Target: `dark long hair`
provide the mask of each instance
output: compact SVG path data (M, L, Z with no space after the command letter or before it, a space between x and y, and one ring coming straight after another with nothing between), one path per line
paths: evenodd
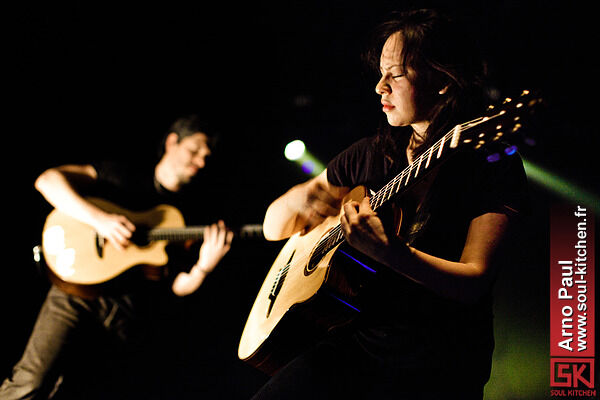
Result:
M415 151L418 153L427 148L456 124L467 120L482 111L485 101L484 65L474 39L464 27L449 17L435 10L424 9L393 14L392 18L376 28L364 57L369 66L379 71L380 56L385 41L393 34L399 32L404 43L401 57L405 71L409 66L416 74L406 76L415 87L419 96L416 100L429 111L425 116L431 123L426 133L425 142ZM392 139L394 128L387 124L381 128L381 143L387 148L386 152L396 154L387 154L395 158L405 149ZM440 96L439 91L446 87L445 93Z

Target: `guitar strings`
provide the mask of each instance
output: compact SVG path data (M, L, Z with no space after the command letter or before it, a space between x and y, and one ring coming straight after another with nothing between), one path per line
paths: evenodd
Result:
M189 226L185 227L180 227L170 228L166 227L162 228L155 228L150 230L147 235L149 240L173 240L196 239L202 239L204 235L205 226ZM235 230L238 236L245 237L256 235L262 233L262 225L250 225L243 225L239 230Z
M441 152L444 145L456 135L459 135L466 130L499 117L507 113L506 108L492 116L480 117L471 120L457 125L449 131L431 146L418 154L412 164L410 164L370 198L370 204L373 210L377 209L392 197L408 186L413 168L416 164L416 171L413 180L419 174L421 165L427 156L427 160L424 169L428 168L433 157L434 152ZM323 256L337 245L343 243L345 238L342 232L341 225L337 224L324 235L312 252L305 254L286 264L286 266L279 271L278 276L289 271L295 264L304 264L310 260L311 254ZM441 157L441 153L435 157L434 162ZM403 187L401 181L405 181Z
M449 131L431 146L418 154L415 158L415 160L376 193L373 195L371 205L374 210L390 199L394 195L398 194L403 187L407 187L410 179L412 171L417 168L413 179L420 173L422 163L427 159L424 169L428 168L433 156L433 152L439 152L449 140L451 141L455 135L459 135L463 132L476 126L494 119L506 114L506 109L492 116L484 117L479 117L456 126ZM434 161L440 158L441 154L435 157ZM401 185L403 180L406 180L404 186Z
M402 172L397 175L387 184L371 197L370 203L373 210L377 209L393 195L397 194L402 187L401 184L406 177L405 188L407 186L409 177L412 171L412 166L418 162L423 162L422 157L429 152L430 156L441 147L444 142L451 138L452 135L456 134L456 128L446 134L426 151L421 154L415 162L405 168ZM341 225L339 224L334 227L326 234L322 238L314 249L313 254L321 256L325 254L336 245L343 242L344 237L341 231ZM459 131L462 132L462 128L474 122L470 121L460 125ZM300 258L303 262L310 256L304 256ZM397 189L393 188L398 185Z
M169 228L154 228L148 232L148 240L166 240L189 239L201 239L203 236L205 226L201 226L199 227L191 227Z
M413 178L416 178L420 171L420 167L425 157L429 158L429 162L425 165L424 169L428 168L434 152L438 152L443 147L445 143L453 139L454 135L459 135L466 130L503 115L505 110L492 116L476 118L458 125L449 131L431 146L417 156L414 162L409 165L376 193L370 198L370 204L373 210L377 209L392 197L408 186L411 174L415 165L417 169ZM338 224L327 233L315 248L314 253L320 255L327 252L332 248L343 240L343 235L341 232L341 226ZM441 154L434 159L439 159ZM404 186L401 185L404 180Z

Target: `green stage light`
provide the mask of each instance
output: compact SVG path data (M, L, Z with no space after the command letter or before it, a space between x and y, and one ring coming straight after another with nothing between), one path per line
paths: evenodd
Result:
M307 151L306 147L303 141L299 140L294 140L286 145L284 151L284 155L287 159L296 163L300 166L302 171L307 174L312 176L316 176L322 172L325 168L324 164Z
M302 140L294 140L285 146L284 154L287 159L291 161L295 161L299 159L304 155L306 147Z
M580 188L561 177L527 160L523 159L523 164L527 175L530 180L548 189L558 195L568 200L579 204L586 205L592 209L597 213L600 212L600 200L597 195Z

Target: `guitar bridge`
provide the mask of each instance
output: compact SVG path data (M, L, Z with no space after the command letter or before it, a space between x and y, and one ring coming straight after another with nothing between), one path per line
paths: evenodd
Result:
M290 267L290 265L295 253L295 250L292 254L285 267L282 268L278 273L275 280L271 291L269 297L270 303L267 311L266 318L270 316L275 301L282 287Z
M103 258L103 251L105 243L105 240L103 236L97 233L96 236L96 250L99 258Z

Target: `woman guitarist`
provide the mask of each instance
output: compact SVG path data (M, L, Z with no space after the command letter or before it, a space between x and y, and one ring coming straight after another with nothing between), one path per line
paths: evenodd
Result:
M481 399L490 373L493 347L491 290L497 270L495 258L514 218L526 208L526 181L521 161L517 156L491 163L478 153L466 152L447 162L433 172L413 190L395 201L396 208L404 211L399 235L392 213L374 212L368 198L342 204L342 200L354 187L361 185L375 192L400 172L449 129L482 113L485 99L481 68L470 42L449 19L432 10L418 10L397 15L378 29L373 50L366 55L381 75L374 89L379 96L389 127L379 134L358 141L333 159L322 174L289 190L270 205L265 215L264 232L268 240L281 240L298 232L307 233L329 217L339 215L343 235L348 243L380 266L369 309L363 311L353 329L334 334L315 345L285 366L255 395L254 399L441 399Z

